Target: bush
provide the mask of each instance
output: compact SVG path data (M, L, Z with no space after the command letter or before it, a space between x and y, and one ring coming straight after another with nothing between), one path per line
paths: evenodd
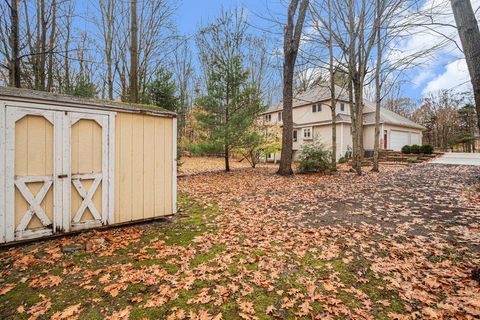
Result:
M330 152L327 151L322 144L317 141L309 144L305 144L302 148L299 155L299 172L326 172L332 169Z
M417 162L417 158L415 157L411 157L413 158L408 158L407 161L409 163L416 163Z
M223 147L222 145L211 141L203 141L195 143L190 142L185 140L184 145L184 151L188 152L190 155L195 156L201 156L213 154L221 154L224 152Z
M404 154L411 154L412 152L411 147L408 145L406 145L402 147L401 152Z
M411 153L413 154L417 154L421 153L421 147L418 145L414 144L410 146Z
M432 145L426 144L427 145L422 145L421 148L421 153L426 154L432 154L434 151L434 149Z

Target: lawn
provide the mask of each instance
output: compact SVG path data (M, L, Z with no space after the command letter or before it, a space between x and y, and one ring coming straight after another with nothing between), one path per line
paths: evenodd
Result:
M236 164L232 173L219 172L222 159L195 159L196 166L187 160L187 173L179 181L179 215L153 223L94 232L16 247L0 253L1 274L0 287L0 319L72 319L145 319L296 319L474 319L480 317L480 284L472 279L472 270L480 265L480 233L479 168L472 167L433 165L387 166L381 174L370 173L357 177L345 170L333 175L298 175L286 178L275 175L275 166L268 165L255 169Z

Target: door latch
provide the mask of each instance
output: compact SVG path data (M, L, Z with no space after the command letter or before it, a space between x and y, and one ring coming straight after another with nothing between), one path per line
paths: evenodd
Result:
M67 178L68 176L68 174L62 174L57 176L59 177L57 178Z

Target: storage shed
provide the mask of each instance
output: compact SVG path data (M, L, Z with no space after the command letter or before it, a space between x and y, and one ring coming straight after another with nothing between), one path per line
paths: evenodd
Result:
M24 89L0 88L0 243L43 237L83 229L149 219L176 213L176 115L166 110L150 106L98 101Z

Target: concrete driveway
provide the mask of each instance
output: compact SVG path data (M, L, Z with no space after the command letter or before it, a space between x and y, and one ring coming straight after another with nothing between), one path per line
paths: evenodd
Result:
M430 163L444 164L459 165L469 165L480 166L480 153L445 153L444 155L436 158L431 161Z

